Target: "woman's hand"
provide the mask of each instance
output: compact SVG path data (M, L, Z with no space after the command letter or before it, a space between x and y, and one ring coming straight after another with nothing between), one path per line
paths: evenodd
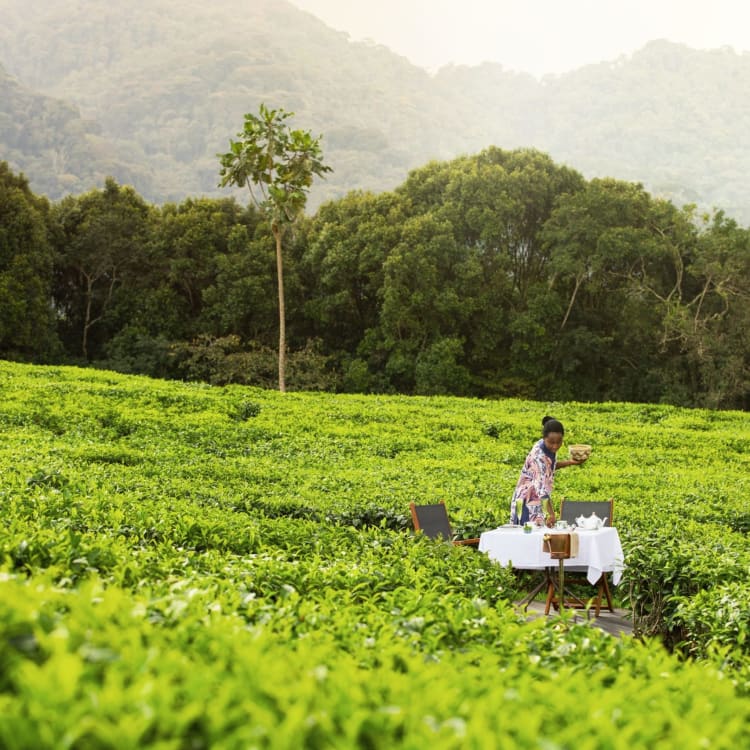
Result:
M556 468L564 468L568 466L575 465L579 465L585 463L588 457L579 460L571 459L570 460L562 461L557 462Z

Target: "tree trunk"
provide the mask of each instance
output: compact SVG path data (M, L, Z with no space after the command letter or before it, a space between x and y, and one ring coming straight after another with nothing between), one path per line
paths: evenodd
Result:
M286 391L285 375L286 363L285 309L285 304L283 274L282 238L281 229L275 222L272 226L272 230L276 243L277 278L278 284L279 324L278 376L280 393Z
M91 320L92 299L93 293L92 289L93 283L90 276L86 276L86 291L85 300L86 298L85 312L82 335L82 352L84 359L88 361L88 334L90 326L92 325Z
M583 280L583 274L576 275L576 283L563 320L560 327L560 330L563 330L567 322L572 309L579 289Z
M118 279L116 275L117 271L116 267L112 268L109 287L105 299L103 300L101 312L97 317L92 318L93 296L93 286L104 274L104 270L94 275L90 275L81 270L80 272L86 282L86 289L85 296L86 302L82 336L82 349L83 357L88 361L88 342L89 332L93 325L103 319L105 313L113 296L114 287Z

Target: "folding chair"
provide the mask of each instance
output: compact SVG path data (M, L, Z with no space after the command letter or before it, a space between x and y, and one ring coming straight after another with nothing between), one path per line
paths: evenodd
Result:
M415 532L420 531L432 539L442 539L456 546L464 545L477 547L479 543L479 538L456 540L452 538L453 534L450 524L445 503L441 500L439 503L424 505L417 505L413 502L409 503Z
M612 526L613 508L613 500L601 501L571 501L562 499L561 504L559 518L571 524L581 515L587 517L595 512L600 519L606 519L605 526ZM604 571L595 585L597 594L594 599L595 607L595 616L598 617L601 609L602 595L606 598L607 607L610 612L615 612L606 573ZM565 573L569 583L591 585L586 576L587 571L585 567L577 566L565 567ZM549 588L547 602L547 613L551 604L558 608L559 604L551 587ZM568 606L581 608L583 604L582 600L574 596L572 601L564 603Z

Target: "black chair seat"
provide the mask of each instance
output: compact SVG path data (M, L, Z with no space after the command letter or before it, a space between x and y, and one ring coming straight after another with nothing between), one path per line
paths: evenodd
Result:
M412 502L410 506L414 529L433 539L442 539L457 546L465 545L478 547L479 538L459 540L454 540L445 504L442 500L438 503L425 505L417 505Z

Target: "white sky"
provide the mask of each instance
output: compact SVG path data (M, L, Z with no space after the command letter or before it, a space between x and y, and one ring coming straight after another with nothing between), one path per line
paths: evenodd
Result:
M369 39L407 58L412 62L431 71L449 63L475 65L485 61L498 62L506 69L528 72L538 76L550 73L559 74L582 66L631 54L652 40L663 39L683 43L695 49L712 49L728 45L739 53L750 50L750 0L290 0L294 5L313 14L332 28L349 33L353 40Z

